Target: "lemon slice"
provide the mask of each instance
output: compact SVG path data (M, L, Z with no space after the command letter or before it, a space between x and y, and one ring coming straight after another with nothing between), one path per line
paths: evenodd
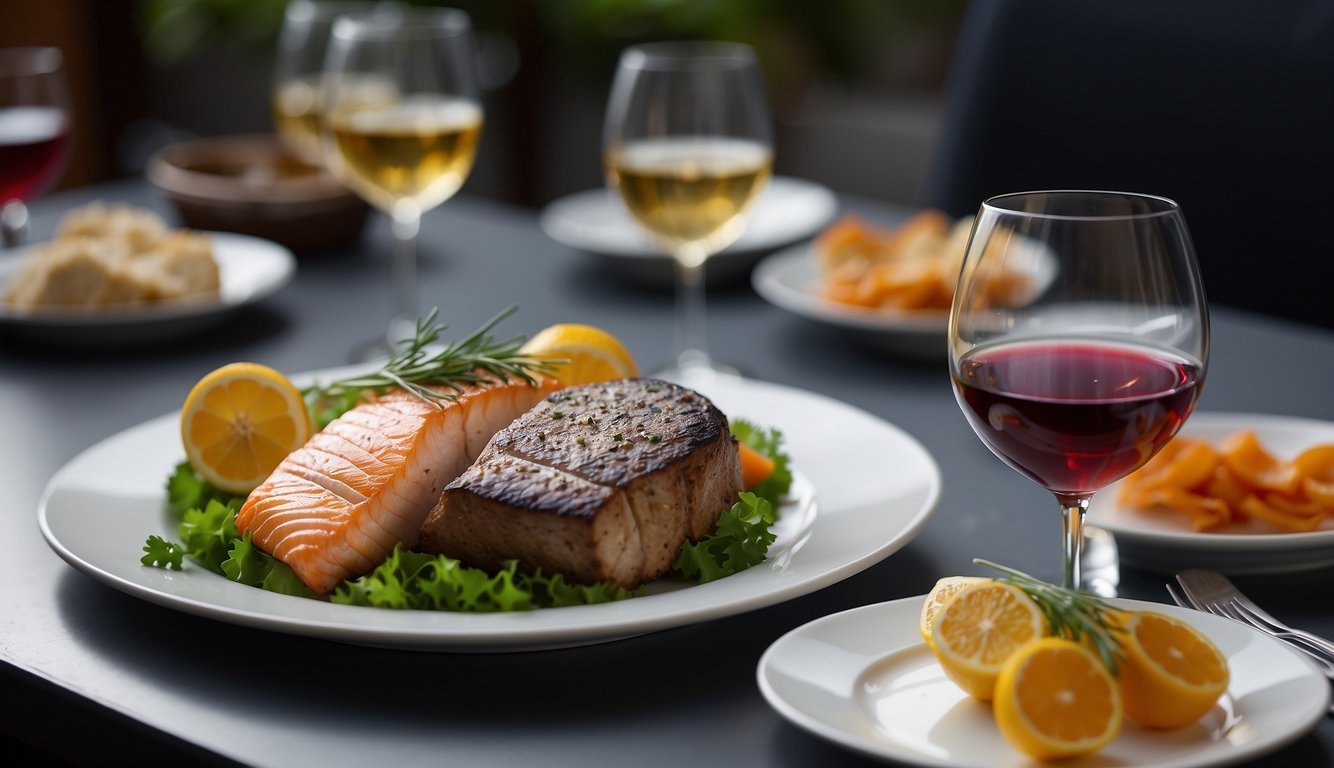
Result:
M1016 650L1047 634L1045 618L1036 604L1019 588L1003 582L985 580L963 586L936 614L931 625L929 644L947 676L972 697L984 701L991 701L1001 667Z
M568 361L557 365L551 376L567 386L571 386L638 376L638 368L634 359L621 342L608 332L592 326L572 323L564 323L547 327L531 338L521 349L522 353L545 359L563 359Z
M191 390L182 409L181 436L187 457L197 473L220 489L239 494L248 493L264 481L287 455L305 443L312 431L310 418L300 391L280 372L257 363L241 362L226 365L204 376Z
M924 601L919 617L919 630L928 645L934 647L931 638L931 627L936 616L944 605L966 586L988 580L981 577L955 576L949 576L939 579Z

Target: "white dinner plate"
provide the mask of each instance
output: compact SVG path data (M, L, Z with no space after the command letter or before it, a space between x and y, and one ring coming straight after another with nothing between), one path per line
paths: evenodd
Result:
M276 242L234 233L206 232L213 244L214 256L219 268L220 289L218 296L198 300L164 302L132 307L91 308L86 310L58 309L19 309L0 302L0 330L35 340L88 345L135 343L158 341L191 333L220 321L236 310L273 294L289 282L295 273L296 261L291 251ZM4 284L21 266L22 257L0 259L0 293Z
M631 218L613 191L599 187L555 200L544 208L540 216L540 226L548 236L560 243L598 256L604 264L626 276L648 284L667 286L672 285L674 272L672 262ZM745 230L735 243L709 258L705 272L711 280L728 281L744 277L763 253L814 235L832 219L838 210L838 202L831 191L816 183L775 175L760 193L747 217Z
M1280 532L1259 522L1232 523L1214 532L1191 532L1188 521L1173 513L1129 509L1116 503L1119 482L1096 494L1088 512L1088 522L1114 534L1122 563L1171 573L1188 567L1207 568L1235 574L1276 573L1305 571L1334 565L1334 520L1327 518L1319 529L1311 532ZM1216 446L1236 431L1252 429L1264 447L1279 458L1290 459L1306 448L1322 443L1334 443L1334 423L1302 418L1270 415L1196 412L1184 424L1179 435L1207 440Z
M458 614L356 607L279 594L237 584L196 566L177 571L140 566L141 547L150 533L179 540L162 495L166 478L182 457L177 413L168 414L127 430L88 449L55 474L44 493L38 514L43 535L56 552L74 567L115 588L160 605L231 623L361 644L443 651L529 650L596 643L736 614L804 595L856 573L892 554L912 539L934 510L942 485L935 461L917 441L896 427L851 406L816 394L759 381L720 381L704 391L727 415L782 429L800 483L796 488L799 503L782 505L777 541L764 564L702 586L650 584L651 594L615 603L496 614Z
M758 684L767 701L785 718L814 734L867 755L913 765L949 768L1031 766L1035 763L1009 746L997 730L990 707L967 696L947 678L919 634L918 621L923 596L861 607L821 618L781 636L763 655L757 669ZM1061 766L1139 766L1143 768L1184 768L1235 763L1272 751L1304 734L1326 715L1331 686L1314 665L1276 640L1231 620L1171 606L1127 600L1112 600L1119 607L1154 610L1186 620L1208 635L1227 657L1231 677L1228 690L1212 710L1191 726L1167 731L1142 728L1127 720L1119 736L1097 755L1061 762Z

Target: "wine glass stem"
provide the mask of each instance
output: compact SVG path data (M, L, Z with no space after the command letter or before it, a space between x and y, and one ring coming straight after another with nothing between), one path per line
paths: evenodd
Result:
M693 367L707 367L710 363L706 342L706 292L704 278L704 267L708 252L700 243L689 243L679 246L674 255L677 279L676 298L676 333L677 367L681 369Z
M1061 507L1063 528L1063 585L1068 588L1082 589L1082 560L1084 537L1083 529L1085 515L1090 501L1088 497L1068 497L1057 495Z
M418 304L416 239L420 225L420 213L415 206L401 205L394 209L392 216L392 228L394 239L391 268L391 311L388 338L391 347L397 347L398 343L411 336L418 316Z

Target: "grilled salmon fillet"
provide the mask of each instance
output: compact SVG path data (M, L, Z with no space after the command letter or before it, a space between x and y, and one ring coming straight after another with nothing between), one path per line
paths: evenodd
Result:
M251 493L235 518L239 533L252 533L255 545L284 561L315 594L326 594L342 581L368 572L384 561L397 543L415 546L422 523L445 487L476 459L492 436L560 385L548 380L533 386L521 381L491 381L469 387L452 401L430 402L403 390L395 390L345 413L284 459L267 480Z
M521 569L563 574L570 580L586 583L609 581L629 588L659 576L673 563L683 543L709 534L722 512L732 506L742 485L737 448L725 416L702 395L674 384L650 379L630 379L569 388L554 393L493 437L477 461L448 486L423 525L418 549L446 555L494 572L511 559L519 560Z

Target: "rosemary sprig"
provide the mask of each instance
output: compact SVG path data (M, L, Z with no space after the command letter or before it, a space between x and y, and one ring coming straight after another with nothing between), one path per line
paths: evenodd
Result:
M535 357L519 352L526 338L517 336L501 341L494 341L489 334L497 324L515 311L517 307L510 305L464 339L446 344L436 352L429 350L447 326L436 321L438 310L433 308L424 318L418 318L413 338L404 340L408 347L393 355L379 371L336 380L326 384L317 383L302 391L311 406L333 403L348 408L367 391L379 394L397 386L441 408L442 401L451 401L468 386L484 381L518 379L535 386L537 375L551 372L558 361ZM445 387L445 392L431 387Z
M1024 592L1043 612L1052 634L1077 642L1086 636L1103 662L1113 675L1117 674L1119 661L1124 655L1117 635L1126 632L1112 617L1122 613L1090 593L1054 585L1012 568L983 559L973 559L974 563L998 570L1005 574L997 580L1010 583Z

